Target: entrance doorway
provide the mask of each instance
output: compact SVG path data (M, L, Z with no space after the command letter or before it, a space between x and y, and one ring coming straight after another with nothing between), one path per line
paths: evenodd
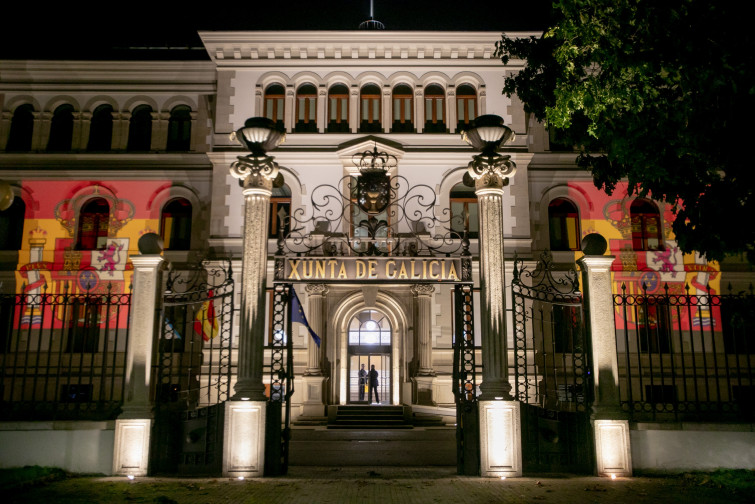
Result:
M383 404L391 404L391 347L392 333L390 323L382 313L376 310L364 310L353 317L349 325L348 338L349 365L348 378L348 402L355 404L369 404L375 402L374 396L370 401L368 376L360 377L360 371L364 365L364 370L368 374L373 365L378 374L378 385L376 389L379 401Z

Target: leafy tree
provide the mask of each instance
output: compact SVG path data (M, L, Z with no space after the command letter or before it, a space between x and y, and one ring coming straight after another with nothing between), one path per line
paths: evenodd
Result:
M504 64L516 59L526 59L525 69L505 80L504 94L517 94L525 104L525 110L559 133L561 143L579 146L578 165L591 170L596 186L611 194L619 181L627 179L631 193L669 202L676 216L672 227L679 245L684 252L698 251L711 260L720 260L726 255L746 252L751 263L755 262L755 160L751 154L753 106L755 99L755 48L753 30L740 6L731 1L675 0L556 0L553 26L539 38L512 39L505 35L495 46Z

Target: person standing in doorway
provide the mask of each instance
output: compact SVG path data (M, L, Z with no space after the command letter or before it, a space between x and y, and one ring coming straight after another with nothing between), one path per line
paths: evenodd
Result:
M368 373L365 368L365 364L361 364L361 368L358 373L359 381L358 379L359 387L359 401L365 401L365 390L367 386L367 377Z
M375 366L371 364L371 368L369 372L369 398L372 403L373 394L374 392L375 403L380 404L379 396L378 392L379 380L379 373L375 370Z

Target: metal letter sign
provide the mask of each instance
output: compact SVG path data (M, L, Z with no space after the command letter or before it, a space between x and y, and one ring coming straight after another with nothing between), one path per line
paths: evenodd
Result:
M299 258L285 257L283 270L276 270L276 281L298 282L305 281L316 281L320 283L362 283L366 282L449 283L471 282L471 268L462 268L463 258L408 257L351 257Z

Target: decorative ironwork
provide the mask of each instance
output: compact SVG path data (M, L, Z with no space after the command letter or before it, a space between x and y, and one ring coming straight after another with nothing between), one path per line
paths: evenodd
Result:
M28 285L21 285L22 294L0 294L0 379L0 401L4 405L0 410L0 420L111 420L118 415L124 399L125 369L125 356L128 348L131 294L120 292L120 284L85 284L88 290L76 293L72 282L55 283L58 292L48 292L48 284L44 284L40 293L27 293Z
M701 294L691 294L689 285L685 286L684 292L672 292L666 284L658 294L648 294L648 286L643 283L639 292L633 292L626 284L622 284L620 293L614 295L616 337L619 368L619 388L622 407L636 420L740 420L751 421L755 416L753 404L755 349L751 336L755 321L755 297L752 292L733 293L729 285L729 294L714 294L709 287Z
M290 435L290 401L294 391L293 348L291 334L291 315L290 311L291 289L291 284L276 283L274 287L273 312L271 321L272 331L270 370L269 400L266 410L266 437L268 441L265 446L265 475L270 476L285 475L287 472Z
M457 474L479 476L480 455L479 434L479 414L477 398L477 385L476 381L477 369L475 358L473 298L473 290L471 285L458 284L455 288L455 294L454 299L455 305L453 353L453 374L452 385L456 404L457 424L456 432L457 446Z
M280 228L291 230L284 236L279 237L277 255L362 256L404 256L469 255L469 240L465 233L453 229L463 229L463 215L452 217L448 208L436 213L437 195L433 188L424 184L410 186L406 178L397 175L389 178L389 194L387 198L390 203L383 212L373 215L365 211L351 195L357 195L357 179L347 176L336 185L323 184L313 189L309 206L297 209L288 217Z
M517 399L525 403L534 403L552 410L575 411L587 411L591 400L590 396L588 352L589 346L583 321L582 298L576 271L572 268L565 270L555 270L550 251L545 251L534 269L528 270L521 259L515 258L512 285L512 292L515 360L514 364L515 392Z

